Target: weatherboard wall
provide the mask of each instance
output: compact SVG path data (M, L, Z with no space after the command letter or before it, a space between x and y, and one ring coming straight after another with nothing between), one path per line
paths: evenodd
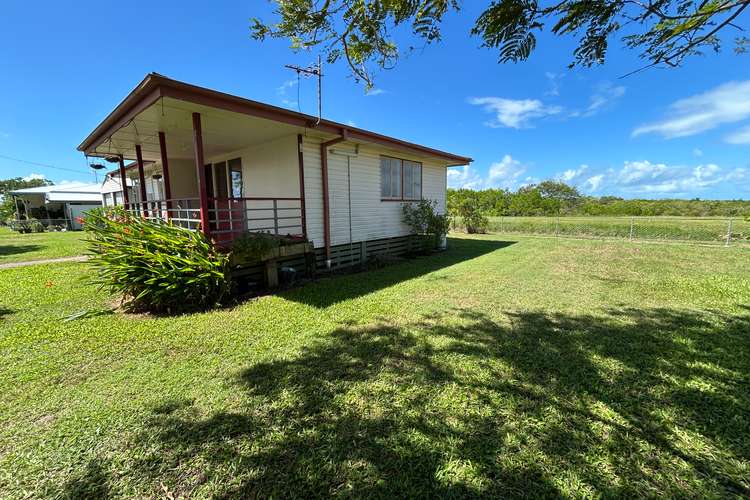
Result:
M444 212L446 200L446 167L437 163L380 148L360 145L358 152L353 144L343 142L330 147L328 155L329 189L329 209L331 245L340 245L348 243L409 235L411 229L402 222L402 202L381 200L380 157L386 155L422 162L422 198L437 201L438 211ZM321 172L320 141L306 137L303 142L305 173L305 196L307 211L307 234L317 248L324 245L323 228L322 177ZM351 209L351 239L349 215Z

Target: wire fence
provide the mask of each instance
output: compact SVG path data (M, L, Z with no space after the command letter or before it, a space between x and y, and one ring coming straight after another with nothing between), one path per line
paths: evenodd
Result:
M632 241L675 241L707 244L736 245L750 245L750 222L742 218L678 217L585 217L562 216L558 217L489 217L488 231L494 233L509 233L583 238L618 239ZM462 229L461 221L456 220L457 229Z

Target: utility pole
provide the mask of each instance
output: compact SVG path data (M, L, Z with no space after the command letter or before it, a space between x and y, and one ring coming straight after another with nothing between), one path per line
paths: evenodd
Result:
M286 68L296 71L299 81L300 76L309 77L317 76L318 109L318 115L317 120L313 126L314 127L318 126L322 119L322 76L323 78L321 57L318 55L317 63L316 65L312 65L305 68L295 65L285 65ZM299 82L297 87L299 88Z

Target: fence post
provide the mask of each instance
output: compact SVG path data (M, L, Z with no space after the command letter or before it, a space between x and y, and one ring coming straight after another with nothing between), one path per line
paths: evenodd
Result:
M730 246L731 242L732 233L733 227L733 219L730 217L728 221L726 240L725 246Z
M555 232L555 236L558 237L559 235L559 214L556 218Z
M501 214L500 219L500 231L501 233L504 232L503 229L503 220L504 218Z
M275 235L279 235L278 218L277 199L273 199L273 207L274 227Z
M629 237L629 241L631 241L632 243L634 231L634 217L631 216L630 223Z

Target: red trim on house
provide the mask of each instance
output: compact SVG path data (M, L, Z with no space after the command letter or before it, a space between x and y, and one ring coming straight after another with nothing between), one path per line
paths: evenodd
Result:
M303 143L303 138L302 134L298 134L297 137L298 157L299 177L300 201L301 209L301 216L302 232L305 239L307 238L306 217L305 192L304 175L304 166Z
M169 218L170 211L172 208L172 200L170 176L166 143L165 137L165 133L161 131L158 132L163 178L167 212L167 218Z
M192 113L194 152L194 158L199 189L200 211L200 218L201 230L206 237L210 237L209 217L208 208L208 199L206 182L204 154L202 136L201 117L200 113Z
M147 200L147 196L145 182L145 178L143 161L141 147L138 143L135 147L140 188L140 194L141 202L143 209L143 213L145 217L148 217Z
M119 156L119 171L122 189L123 189L123 200L124 206L129 208L129 195L127 183L126 168L124 162L123 156Z
M448 166L464 165L472 162L471 158L453 154L391 137L327 120L323 120L315 127L316 117L205 88L170 79L152 72L127 96L81 144L77 149L95 157L95 148L132 120L135 116L162 97L168 97L267 119L300 127L315 128L325 133L337 134L346 129L350 139L374 143L388 147L432 156L444 160Z

